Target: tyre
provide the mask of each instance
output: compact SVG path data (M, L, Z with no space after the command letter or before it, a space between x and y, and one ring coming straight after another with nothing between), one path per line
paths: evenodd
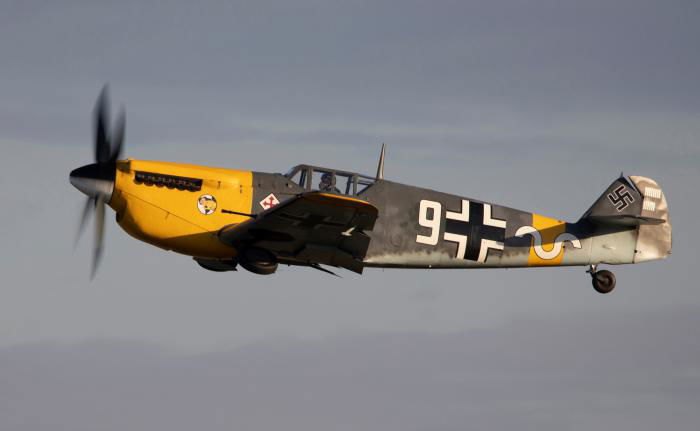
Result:
M275 255L266 250L255 247L251 247L246 249L241 253L239 263L243 268L253 273L261 275L268 275L274 273L278 267L278 263Z
M615 287L616 283L616 279L613 273L607 270L601 270L593 274L592 281L593 286L596 291L602 294L606 294L611 292Z
M219 272L236 271L236 262L229 260L218 260L210 259L212 260L202 259L194 259L201 267L214 272Z

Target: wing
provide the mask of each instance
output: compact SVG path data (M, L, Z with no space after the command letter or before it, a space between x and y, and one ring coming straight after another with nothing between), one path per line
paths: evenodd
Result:
M255 218L239 224L226 226L218 233L222 242L237 248L254 245L272 252L284 263L306 265L324 264L345 268L361 274L363 267L362 261L369 247L370 239L364 232L372 230L379 212L375 206L366 201L350 197L318 192L310 192L301 194L259 214Z

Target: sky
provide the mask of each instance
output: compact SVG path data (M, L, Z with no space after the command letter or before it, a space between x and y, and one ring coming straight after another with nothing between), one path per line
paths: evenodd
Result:
M474 423L484 429L636 429L693 429L699 420L700 358L697 336L700 299L696 278L700 173L699 4L692 1L354 1L52 2L0 0L0 194L3 231L0 292L0 428L12 430L63 429L145 429L240 428L457 430ZM272 276L204 271L186 256L167 253L132 239L108 216L105 252L97 278L90 283L91 231L73 247L83 196L68 183L69 170L92 161L91 111L103 83L109 82L114 104L127 107L126 156L273 172L303 163L373 174L382 141L388 145L385 178L575 221L620 172L655 178L666 192L675 233L673 256L662 262L613 267L619 285L609 296L595 293L583 268L465 271L367 270L362 277L345 271L339 279L305 268L283 268Z

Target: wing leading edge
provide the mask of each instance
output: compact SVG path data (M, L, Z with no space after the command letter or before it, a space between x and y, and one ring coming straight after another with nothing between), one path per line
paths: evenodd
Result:
M364 260L371 239L364 232L372 230L378 215L378 209L368 202L355 198L320 192L310 192L301 194L259 214L254 218L242 223L223 227L219 233L220 240L226 244L238 248L252 246L263 248L275 254L282 263L313 266L319 264L324 264L348 269L357 273L362 273Z

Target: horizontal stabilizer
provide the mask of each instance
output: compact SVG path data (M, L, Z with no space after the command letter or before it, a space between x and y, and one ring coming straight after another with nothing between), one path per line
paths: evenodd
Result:
M653 225L661 224L665 222L665 219L630 215L603 215L599 216L593 215L586 218L586 219L595 224L600 225L617 225L624 226Z

